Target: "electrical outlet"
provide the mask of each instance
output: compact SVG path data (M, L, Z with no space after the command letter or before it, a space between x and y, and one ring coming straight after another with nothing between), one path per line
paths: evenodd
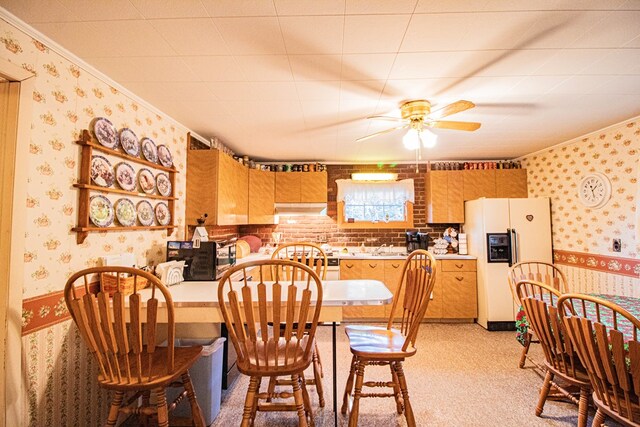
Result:
M617 238L618 239L613 239L613 243L612 248L614 252L621 252L621 239Z

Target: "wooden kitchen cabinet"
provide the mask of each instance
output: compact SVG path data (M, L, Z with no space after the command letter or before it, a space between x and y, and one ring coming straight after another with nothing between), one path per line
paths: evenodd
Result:
M348 279L367 279L378 280L386 284L385 277L385 271L384 260L343 260L340 264L340 279L344 281L344 276ZM385 306L346 306L343 310L343 317L346 319L379 319L381 320L385 318Z
M464 197L463 199L464 171L431 171L427 172L425 178L426 187L427 219L428 223L464 223Z
M205 213L208 213L208 224L227 225L246 224L248 220L248 183L249 179L248 168L217 150L187 150L186 221L188 226L197 224L197 219Z
M399 260L384 260L385 284L394 296L394 300L398 298L401 302L404 297L404 287L398 295L397 292L400 279L402 275L402 268L404 264L404 260L397 259ZM385 319L388 319L391 314L392 304L390 304L385 306ZM395 317L399 319L402 317L402 309L397 307Z
M275 172L263 171L255 169L249 169L248 200L248 224L275 224L275 210L274 206L275 200Z
M463 170L463 197L464 201L477 199L483 197L492 198L496 198L496 170L490 169L486 170Z
M442 318L449 319L470 319L477 318L477 265L475 260L441 260L439 265L440 269L438 273L442 292Z
M526 169L503 169L495 171L496 181L496 197L501 198L528 198L527 177L527 173Z
M275 203L327 203L327 174L324 170L323 172L276 172L275 185Z

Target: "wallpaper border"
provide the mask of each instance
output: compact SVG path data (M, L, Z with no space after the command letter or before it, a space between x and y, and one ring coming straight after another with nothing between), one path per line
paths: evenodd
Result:
M640 278L640 260L579 252L559 250L553 250L554 263L603 272L611 274Z

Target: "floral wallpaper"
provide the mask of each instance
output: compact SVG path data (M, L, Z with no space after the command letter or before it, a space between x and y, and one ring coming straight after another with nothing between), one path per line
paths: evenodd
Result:
M533 197L551 197L553 243L554 251L569 259L576 258L575 264L579 264L581 259L588 261L596 258L587 255L614 257L605 266L612 274L589 271L583 268L567 267L567 271L577 279L576 290L640 296L640 271L633 269L635 277L625 278L617 272L616 268L635 263L640 254L639 220L640 186L638 182L640 174L640 116L617 125L595 132L560 145L522 158L523 167L527 167L529 195ZM579 200L577 193L580 180L587 172L599 172L605 174L611 182L612 196L604 206L598 209L586 208ZM620 238L622 245L621 252L613 252L613 238Z
M126 127L132 129L140 139L147 137L153 139L157 145L164 144L170 149L177 170L184 172L186 160L186 136L188 129L165 116L159 115L50 49L45 45L0 18L0 58L17 64L36 75L29 146L27 196L24 202L27 207L24 262L25 266L23 298L27 300L61 291L70 274L83 268L97 265L101 255L134 252L139 266L163 261L167 231L91 232L82 245L76 244L76 234L70 230L77 224L78 191L72 186L79 174L80 146L75 143L83 129L88 129L93 117L107 117L118 129ZM107 412L108 394L97 387L91 358L87 355L71 323L67 321L23 336L23 371L27 377L24 397L25 417L21 425L47 426L72 425L77 417L82 425L99 425ZM57 295L54 302L23 310L23 326L35 320L63 318L69 314ZM183 239L185 174L177 173L174 191L176 201L173 239ZM114 166L121 160L105 155ZM110 201L115 202L119 195L109 194Z

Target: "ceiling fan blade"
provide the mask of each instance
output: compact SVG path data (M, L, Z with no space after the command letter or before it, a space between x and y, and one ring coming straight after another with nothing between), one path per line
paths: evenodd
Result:
M399 117L383 116L368 116L367 119L380 120L391 121L395 121L402 122L407 120Z
M431 119L437 119L445 117L475 107L475 104L472 102L464 100L460 100L437 110L431 112L428 117Z
M474 131L481 127L481 123L473 122L466 122L444 121L434 121L427 124L427 126L435 128L447 129L469 131Z
M356 139L356 142L361 142L377 136L392 132L393 131L404 128L409 127L409 124L405 124L405 125L392 128L388 129L372 134Z

